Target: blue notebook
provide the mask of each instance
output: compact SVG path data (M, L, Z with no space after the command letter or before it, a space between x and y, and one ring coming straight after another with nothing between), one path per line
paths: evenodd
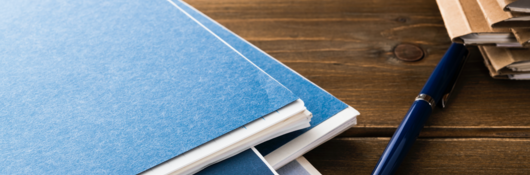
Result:
M265 157L271 164L276 169L290 162L321 143L347 129L352 125L356 124L356 116L360 114L357 111L316 85L251 44L200 12L187 4L179 0L174 0L173 2L200 23L206 27L241 53L254 63L289 89L301 99L303 100L308 110L312 112L311 127L290 133L271 140L256 146L256 147ZM293 142L306 139L309 137L300 137L305 134L308 135L322 134L322 132L326 132L321 138L325 140L315 140L311 144L305 143L298 144ZM282 150L278 148L283 147L281 146L290 148ZM329 128L323 129L323 127L337 127L335 128ZM276 151L274 156L269 154ZM318 126L319 131L314 129ZM306 134L311 130L313 133ZM272 159L267 159L269 155Z
M263 64L257 60L248 60L167 1L118 0L114 1L71 1L49 0L35 1L24 0L3 2L0 11L0 95L1 100L0 113L0 174L137 174L182 154L192 149L279 109L297 100L297 96L262 70L272 68L264 66L260 68L253 64ZM332 113L339 108L323 110ZM305 94L314 93L310 88Z

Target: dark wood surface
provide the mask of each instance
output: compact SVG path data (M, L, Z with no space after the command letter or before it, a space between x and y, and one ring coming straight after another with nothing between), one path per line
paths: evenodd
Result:
M433 138L429 139L423 138L419 138L414 144L411 150L399 168L397 174L528 174L530 170L529 162L530 158L529 151L530 139L526 138ZM388 137L380 138L368 137L360 138L346 137L331 140L305 155L305 157L323 174L370 174L378 160L389 139Z
M186 0L188 3L276 58L359 111L358 125L305 155L311 163L324 174L369 174L394 131L432 71L450 44L440 13L434 0L272 0ZM417 142L399 171L400 174L451 174L455 173L470 174L528 173L530 165L530 81L495 80L489 77L488 72L476 47L469 47L472 53L454 92L448 108L436 110L428 120ZM421 61L407 62L397 59L393 51L399 43L410 43L420 47L425 55Z

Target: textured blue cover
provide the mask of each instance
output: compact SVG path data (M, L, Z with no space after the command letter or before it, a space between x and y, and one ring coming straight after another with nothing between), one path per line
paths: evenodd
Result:
M120 0L108 1L101 0L81 1L37 0L3 1L0 8L0 174L136 174L165 161L293 102L297 97L284 87L234 51L167 1Z
M274 174L260 158L250 149L249 149L241 153L228 159L208 167L200 172L194 175L236 175L240 174L249 175L272 175Z
M180 0L175 0L174 2L196 19L233 47L266 72L277 80L304 101L306 108L313 113L313 117L311 120L311 127L298 131L293 132L276 138L255 147L264 155L268 154L282 145L302 134L308 130L348 107L347 105L335 97L315 85L287 67L278 62L273 58L266 54L220 25L199 12Z

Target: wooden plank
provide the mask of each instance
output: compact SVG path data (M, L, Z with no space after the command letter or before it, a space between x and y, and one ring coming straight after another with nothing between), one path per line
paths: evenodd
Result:
M529 127L517 127L513 126L503 127L488 127L484 126L466 127L446 127L428 126L423 128L419 136L421 138L476 138L480 137L482 138L486 137L493 138L530 138ZM394 133L394 131L398 128L394 127L369 127L355 126L337 137L391 137Z
M526 138L509 139L491 138L462 138L458 139L418 139L415 143L398 170L397 174L527 174L530 170L530 156L528 155L529 149L530 139ZM377 138L344 138L334 139L309 152L304 156L323 174L369 174L373 169L390 138Z
M396 1L380 0L302 0L296 1L274 0L255 0L251 1L241 0L185 0L190 4L265 51L361 112L357 127L375 130L382 128L396 128L415 97L446 50L450 43L435 1L411 0ZM507 133L505 128L511 128L515 137L528 137L530 119L530 81L493 80L489 76L476 48L471 48L473 53L465 67L449 108L442 110L436 110L427 122L426 127L437 128L450 132L467 131L466 137L496 137ZM418 45L425 51L425 58L416 62L404 62L396 59L392 51L398 43L410 43ZM468 128L486 128L488 133Z

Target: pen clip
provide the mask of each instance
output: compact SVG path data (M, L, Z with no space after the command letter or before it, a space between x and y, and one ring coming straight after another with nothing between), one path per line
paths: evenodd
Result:
M439 103L441 108L446 108L447 106L448 101L450 96L454 89L459 78L461 74L465 63L469 55L469 53L467 53L462 60L462 63L461 63L459 68L458 69L459 71L457 75L453 78L452 83L447 89L445 94L443 96L441 100L441 103Z

